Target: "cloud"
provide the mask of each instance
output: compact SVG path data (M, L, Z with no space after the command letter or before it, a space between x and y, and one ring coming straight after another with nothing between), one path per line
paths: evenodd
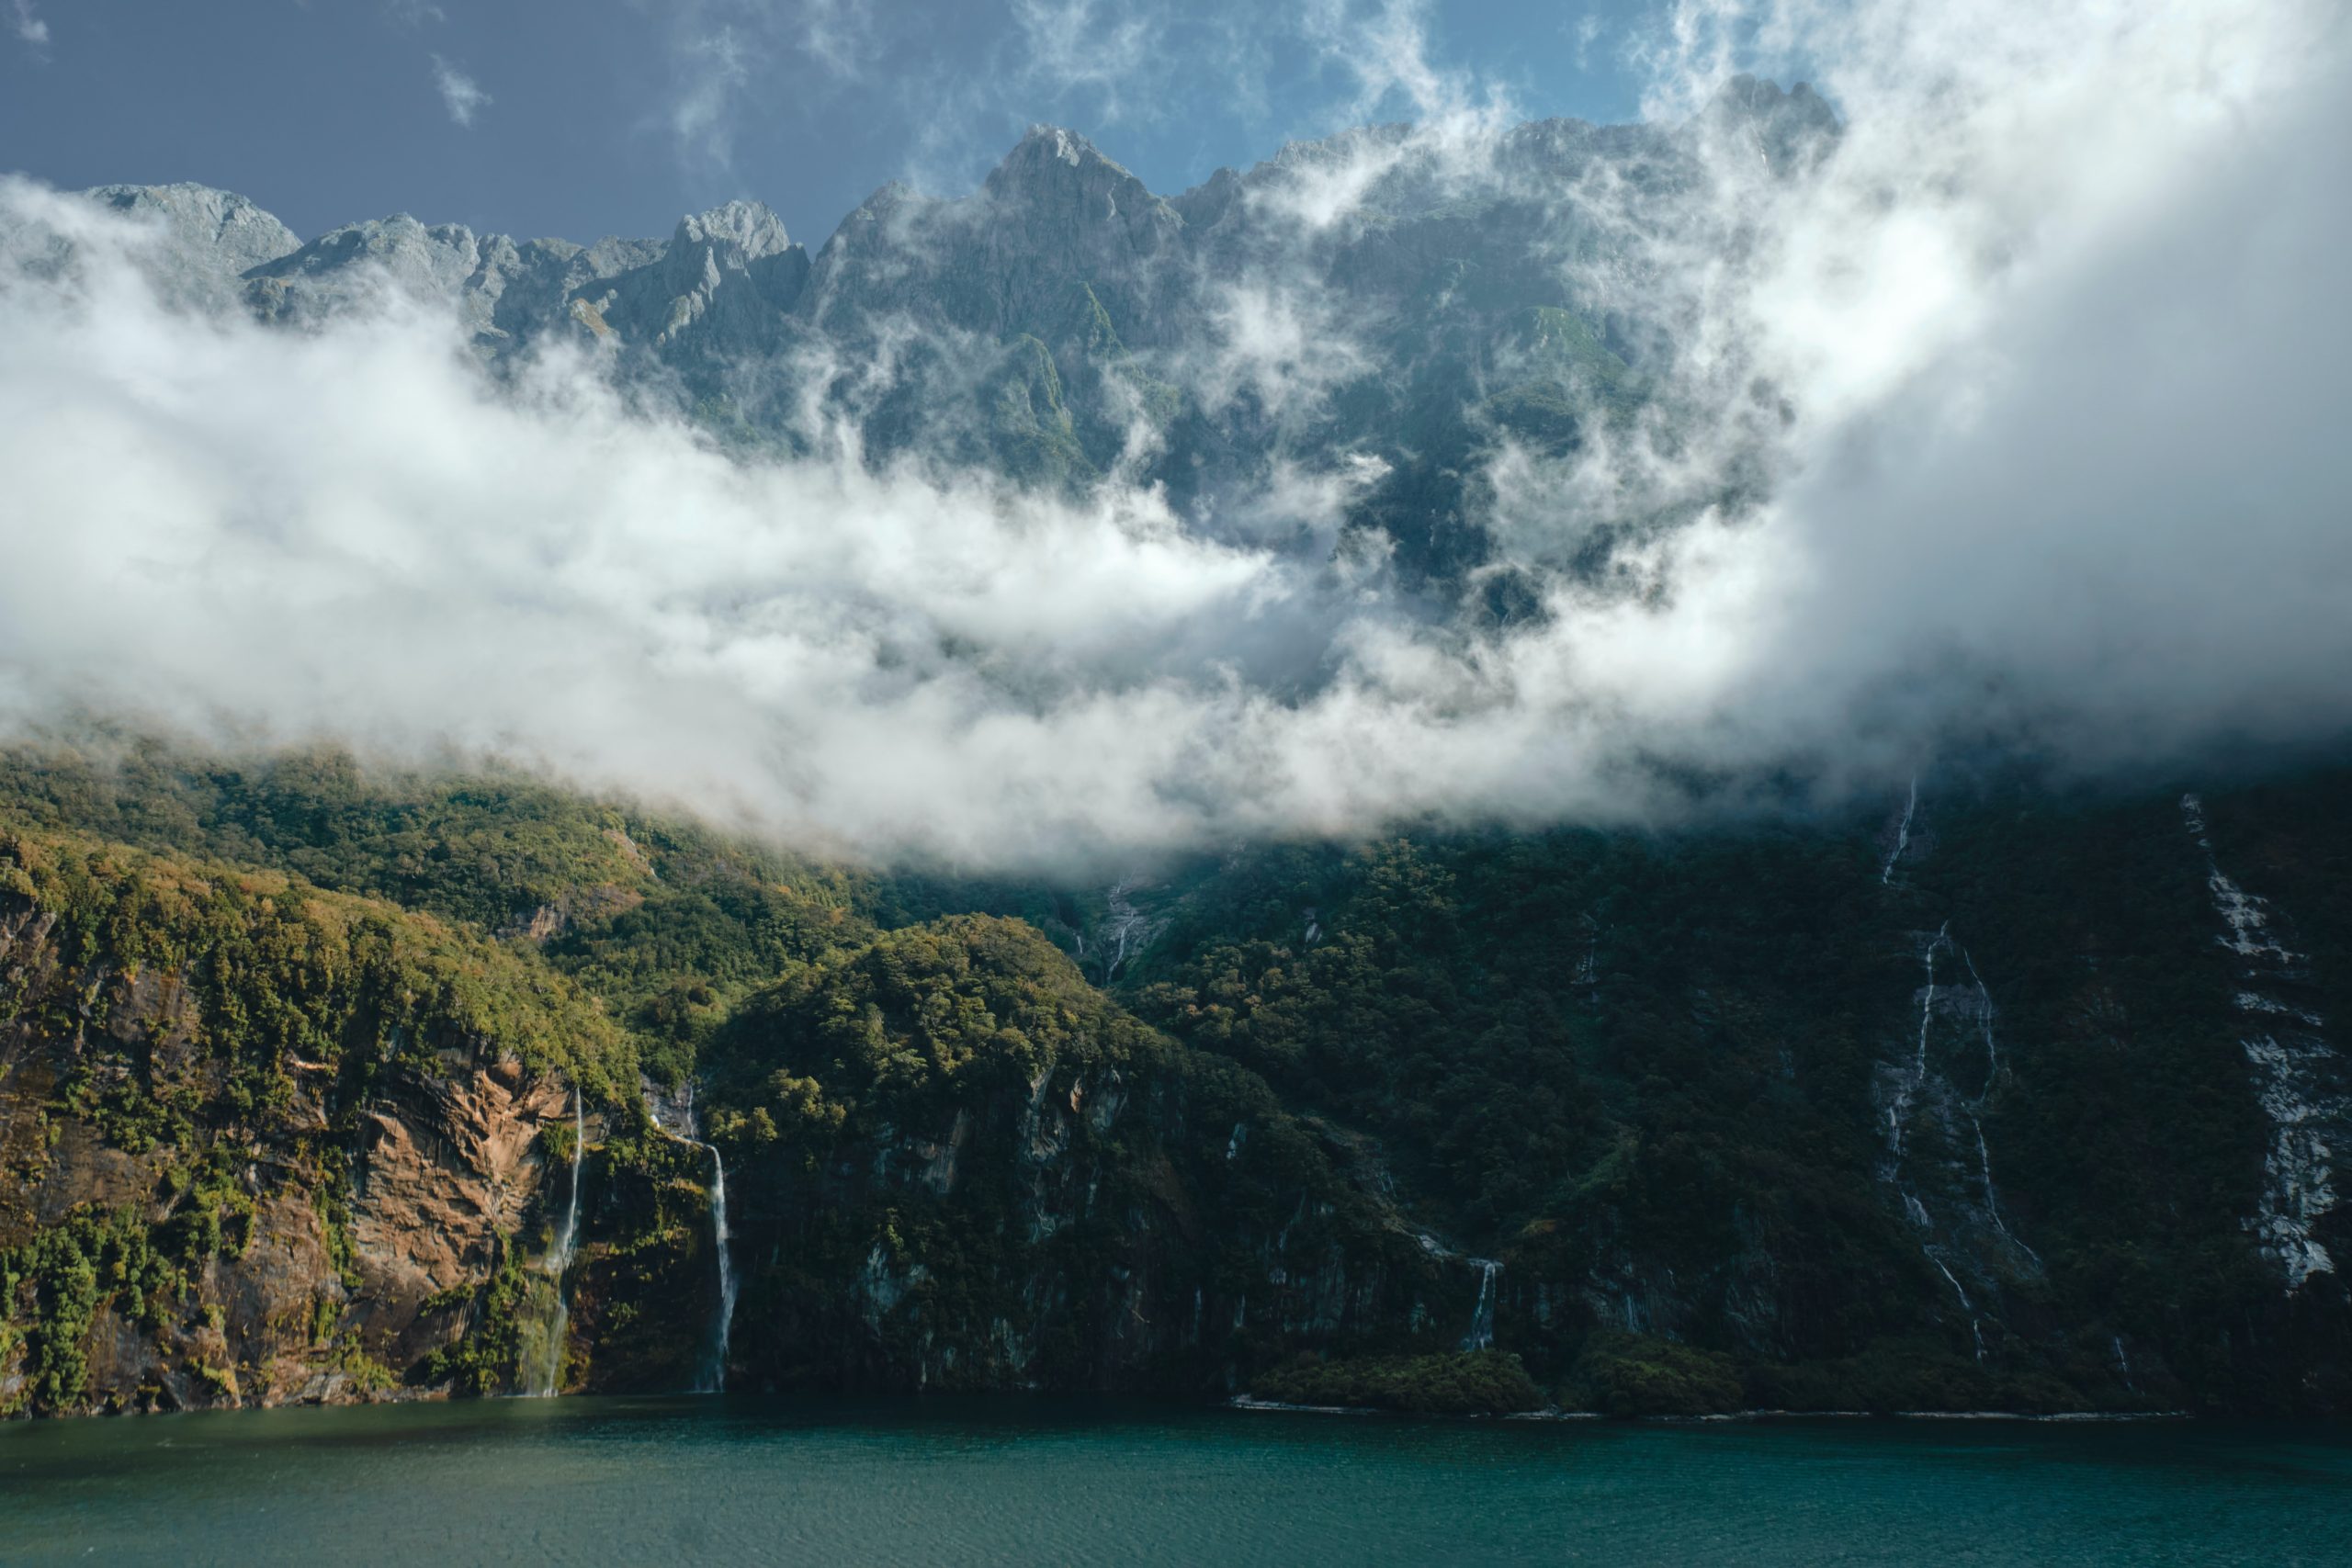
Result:
M69 282L14 285L0 310L12 327L0 357L0 441L11 455L51 452L24 480L25 518L87 517L91 528L27 529L9 545L22 570L102 613L85 624L50 612L11 622L0 657L17 712L74 694L199 728L224 715L279 735L325 731L409 753L445 743L509 751L576 776L623 784L822 843L982 854L985 836L1011 829L1029 855L1072 818L1149 818L1150 770L1131 769L1117 730L1140 709L1185 707L1182 681L1152 669L1167 644L1218 619L1246 620L1287 592L1283 571L1260 556L1189 540L1149 495L1120 493L1081 509L1021 495L976 477L875 476L845 447L820 462L739 466L674 423L639 418L580 365L559 357L537 367L511 397L482 380L453 321L399 303L303 334L209 325L154 305L124 234L70 199L15 185L8 206L77 238L82 264ZM960 776L991 778L992 806L905 834L916 799ZM1026 795L1039 806L1035 829L1020 828L999 809Z
M450 62L436 54L432 57L435 81L451 120L461 128L470 128L478 109L493 102L492 98L474 79Z
M876 19L868 0L805 0L792 17L794 46L840 81L861 79L871 66L877 43Z
M836 424L800 458L740 461L617 396L589 362L548 354L501 388L478 371L452 319L397 299L300 333L178 315L156 304L138 268L139 231L24 181L0 196L19 233L71 232L78 265L0 270L0 463L12 485L0 609L0 711L27 723L77 704L224 735L334 736L401 758L492 750L590 784L635 790L825 850L1012 867L1074 863L1268 835L1354 833L1408 821L1653 821L1711 801L1879 786L1944 750L1990 739L2086 769L2175 767L2237 742L2323 740L2352 729L2352 530L2344 527L2340 379L2352 343L2339 258L2352 250L2352 85L2339 17L2295 0L2171 0L2161 8L1807 4L1685 9L1652 45L1658 103L1692 108L1695 162L1665 175L1526 175L1472 91L1382 68L1464 111L1407 139L1392 169L1542 198L1579 240L1553 257L1588 299L1660 327L1657 415L1557 457L1505 445L1480 477L1502 570L1523 572L1543 609L1501 629L1432 615L1393 589L1381 538L1348 536L1327 561L1264 543L1383 477L1370 455L1288 451L1254 482L1252 526L1204 538L1156 491L1119 483L1060 501L935 465L869 463L854 423ZM1200 350L1239 390L1315 371L1314 277L1278 244ZM1804 155L1706 106L1730 64L1800 59L1847 118L1838 141Z
M669 106L656 123L671 139L684 163L725 172L730 169L747 104L742 91L755 77L773 82L776 95L798 106L827 98L844 85L860 82L872 72L889 38L888 19L867 0L684 0L659 9L667 25L671 83Z
M1170 18L1148 6L1129 4L1125 0L1012 0L1012 14L1020 30L1018 48L1028 77L1057 96L1079 92L1089 96L1102 124L1115 124L1131 114L1131 91L1152 67L1168 63L1166 28ZM1166 106L1147 101L1146 112Z
M1083 128L1092 135L1124 126L1159 126L1209 112L1287 135L1319 134L1377 111L1423 116L1466 107L1477 88L1470 74L1434 64L1426 37L1427 6L1413 0L1319 0L1305 13L1230 0L1204 5L1164 0L1007 0L1000 6L972 8L944 24L926 7L877 7L866 0L684 0L666 8L674 89L665 128L691 161L727 168L735 140L781 111L807 116L808 104L831 102L849 83L894 97L903 122L904 177L921 189L954 190L984 174L1008 134L1039 120ZM1302 47L1340 85L1292 75ZM774 87L755 99L740 90L753 76ZM1479 106L1492 118L1502 111L1498 99ZM1306 99L1313 107L1293 118L1288 107Z
M1719 139L1699 185L1611 276L1689 306L1671 368L1693 425L1753 432L1758 386L1773 389L1769 499L1747 514L1710 513L1653 562L1668 609L1614 606L1601 623L1709 648L1724 624L1745 626L1737 660L1702 686L1717 710L1690 752L1708 765L1774 765L1804 752L1861 766L1964 728L2040 744L2086 763L2169 758L2233 732L2271 739L2340 734L2352 714L2326 669L2352 646L2317 601L2352 584L2352 547L2324 501L2348 466L2318 434L2330 365L2352 342L2328 257L2352 235L2352 208L2327 191L2347 173L2345 28L2323 7L2215 2L2157 9L1792 3L1759 8L1693 4L1678 11L1653 102L1665 114L1696 107L1744 47L1763 63L1809 67L1849 118L1840 144L1813 177L1774 180L1763 148L1740 135ZM1614 449L1583 464L1584 491L1651 497L1733 456L1702 439L1674 462Z
M10 24L18 39L37 51L45 49L51 39L48 23L39 16L31 0L11 0Z
M1219 412L1245 391L1277 422L1317 407L1334 388L1369 368L1368 354L1339 327L1337 307L1313 290L1247 274L1216 293L1209 348L1183 369L1185 380L1208 412Z
M1431 58L1428 0L1312 0L1301 14L1300 30L1310 44L1351 73L1357 85L1353 100L1345 112L1348 121L1359 123L1383 118L1400 108L1425 130L1468 116L1498 119L1508 109L1493 90L1482 88L1469 71L1441 66Z
M1588 10L1578 18L1570 30L1576 45L1575 63L1579 71L1589 70L1592 49L1607 29L1607 22L1598 10Z
M680 150L722 169L731 165L733 152L733 99L750 78L750 51L731 28L723 27L713 32L690 38L677 51L676 62L683 85L670 114L670 129Z

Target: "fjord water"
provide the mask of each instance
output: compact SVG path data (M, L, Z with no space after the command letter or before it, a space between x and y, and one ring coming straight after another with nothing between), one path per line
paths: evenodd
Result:
M1679 1563L2337 1563L2352 1561L2352 1433L2342 1428L1855 1420L1623 1426L1596 1423L1432 1422L1036 1401L876 1403L571 1398L18 1423L0 1432L0 1560L266 1563L312 1561L580 1563L694 1560L903 1563L1597 1562Z

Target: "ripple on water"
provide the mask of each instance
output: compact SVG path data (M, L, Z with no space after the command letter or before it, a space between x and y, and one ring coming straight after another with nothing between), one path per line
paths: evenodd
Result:
M1593 1423L1419 1422L1036 1400L901 1402L567 1399L198 1415L12 1426L0 1433L0 1558L10 1561L604 1563L702 1556L854 1562L1350 1562L2292 1563L2352 1562L2352 1434L2324 1428L1855 1421L1751 1422L1668 1427Z

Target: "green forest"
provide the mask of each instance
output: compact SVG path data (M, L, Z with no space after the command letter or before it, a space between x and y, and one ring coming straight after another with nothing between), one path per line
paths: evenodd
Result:
M1896 853L1891 803L1648 831L1449 832L1256 848L1058 885L816 863L669 813L499 772L406 771L328 750L232 757L133 735L100 732L0 752L0 1011L11 1104L0 1237L0 1358L19 1410L79 1408L104 1393L86 1354L99 1315L207 1345L208 1279L251 1251L255 1217L291 1192L318 1214L326 1257L303 1353L359 1393L514 1389L543 1355L563 1387L1064 1388L1453 1413L1559 1407L1634 1416L1747 1409L2326 1410L2352 1397L2352 1307L2331 1268L2290 1290L2259 1229L2272 1137L2209 880L2218 865L2262 898L2296 955L2294 1006L2324 1021L2352 998L2352 772L2313 768L2204 794L2211 860L2185 825L2178 788L2122 794L2009 777L1926 778L1914 835ZM368 1122L390 1095L495 1068L535 1093L534 1197L469 1271L395 1335L367 1296ZM51 1213L44 1181L72 1162L110 1172L106 1198ZM733 1314L722 1337L715 1187L724 1159ZM579 1254L546 1266L564 1193L582 1228ZM241 1374L227 1348L204 1386L232 1399ZM2345 1220L2328 1209L2311 1239L2343 1257Z

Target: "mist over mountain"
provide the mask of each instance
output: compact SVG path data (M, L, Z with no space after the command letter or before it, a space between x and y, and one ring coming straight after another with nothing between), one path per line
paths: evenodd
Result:
M1163 197L1072 130L1036 128L967 197L881 189L813 251L750 201L683 219L668 240L523 241L392 216L300 241L241 197L198 187L7 188L0 428L37 555L9 589L6 701L21 723L77 707L245 739L333 737L394 757L495 754L840 852L984 864L1114 864L1132 853L1415 822L1611 822L1895 787L1926 760L1986 750L2111 776L2259 745L2327 744L2346 725L2347 544L2324 389L2352 333L2333 275L2345 228L2341 32L2316 8L2213 5L2162 33L2108 17L1987 10L2044 75L1973 59L1939 28L1784 18L1822 89L1711 75L1702 39L1660 76L1658 118L1631 126L1514 122L1494 103L1433 100L1426 121L1345 131ZM2055 68L2084 50L2115 58L2094 81Z
M246 197L202 185L0 186L0 1414L561 1392L1059 1389L1459 1412L1959 1411L2311 1414L2352 1410L2352 1219L2334 1182L2351 1134L2352 555L2341 378L2352 356L2352 33L2333 5L1685 0L1647 43L1637 123L1524 118L1499 90L1433 65L1401 1L1317 9L1366 112L1181 191L1155 191L1080 130L1036 125L965 190L885 185L820 240L746 195L645 238L523 239L394 214L300 236ZM522 96L432 56L458 130Z

